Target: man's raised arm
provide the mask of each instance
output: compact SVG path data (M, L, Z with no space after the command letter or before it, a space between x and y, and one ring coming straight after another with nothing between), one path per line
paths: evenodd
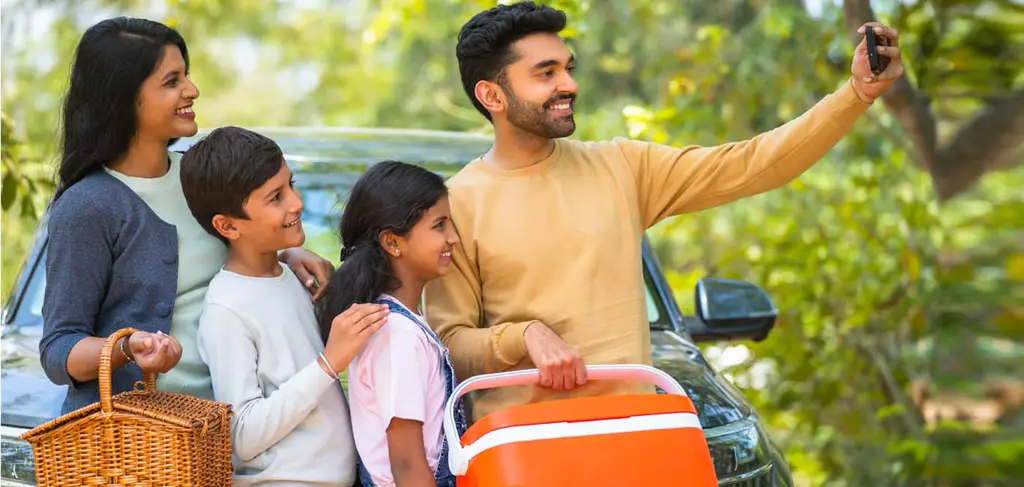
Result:
M691 147L677 148L636 141L616 141L637 180L640 213L644 224L651 226L667 216L706 209L777 188L793 180L819 160L849 131L853 124L878 97L882 96L903 73L899 44L899 33L890 27L872 22L860 26L858 33L864 36L869 28L884 42L876 47L876 53L889 59L888 67L876 74L870 67L866 37L855 48L851 68L852 77L833 93L827 96L798 118L752 139L713 147Z
M648 227L669 216L710 208L783 186L802 174L825 155L851 128L853 123L871 106L859 98L849 80L835 92L827 96L799 117L781 126L747 140L710 147L690 146L679 148L645 142L622 139L614 140L637 179L640 213L644 224Z

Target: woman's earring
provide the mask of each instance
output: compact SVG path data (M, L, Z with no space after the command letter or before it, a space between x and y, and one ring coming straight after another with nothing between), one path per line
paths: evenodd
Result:
M395 255L398 256L399 256L400 252L400 250L396 249L395 251Z

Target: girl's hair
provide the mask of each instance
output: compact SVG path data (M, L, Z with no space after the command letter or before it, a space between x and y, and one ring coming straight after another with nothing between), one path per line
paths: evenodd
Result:
M371 302L384 293L393 291L402 285L392 271L388 256L379 243L380 236L387 230L399 236L405 236L428 210L448 193L442 177L421 167L394 161L384 161L374 165L355 183L340 222L340 231L343 248L341 254L342 263L333 275L325 292L317 302L317 315L321 335L326 343L334 318L354 304Z
M137 100L143 83L154 71L163 58L166 45L179 47L188 73L189 59L185 42L177 31L160 23L144 19L118 17L101 21L87 30L78 44L71 70L69 89L64 100L62 119L62 157L58 171L59 181L54 199L87 175L115 159L127 150L138 129ZM173 144L176 139L171 139L168 145Z

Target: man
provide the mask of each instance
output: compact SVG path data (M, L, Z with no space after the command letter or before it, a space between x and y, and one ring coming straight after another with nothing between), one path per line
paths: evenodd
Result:
M819 161L902 72L895 30L875 24L867 25L892 43L878 52L892 59L886 71L875 77L870 71L864 41L856 48L851 79L795 120L750 140L713 147L674 147L625 139L602 142L581 142L562 139L574 133L573 103L578 89L572 77L574 58L558 35L567 23L563 12L530 2L499 6L480 13L463 26L458 39L457 53L464 89L474 105L494 125L495 143L487 153L469 164L449 181L452 215L463 244L454 250L451 274L426 286L426 318L450 349L459 379L492 372L538 368L541 372L540 386L484 390L474 403L474 418L514 405L575 396L652 391L637 384L587 381L584 364L652 363L641 264L642 232L666 217L707 209L785 185Z

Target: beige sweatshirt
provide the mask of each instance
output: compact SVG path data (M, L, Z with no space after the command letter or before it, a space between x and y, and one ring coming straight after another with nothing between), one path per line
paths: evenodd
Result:
M552 155L534 165L516 170L503 170L475 159L449 181L451 211L462 242L454 251L450 275L428 284L425 293L426 318L449 348L460 380L486 373L533 368L522 335L532 319L541 321L580 350L586 364L651 363L651 347L642 274L641 245L644 231L666 217L710 208L783 186L810 168L840 140L869 105L858 98L849 81L795 120L749 140L712 147L675 147L625 139L599 143L557 139ZM629 384L592 382L572 392L560 392L533 386L482 391L473 405L476 418L504 407L565 397L631 392L639 388Z

